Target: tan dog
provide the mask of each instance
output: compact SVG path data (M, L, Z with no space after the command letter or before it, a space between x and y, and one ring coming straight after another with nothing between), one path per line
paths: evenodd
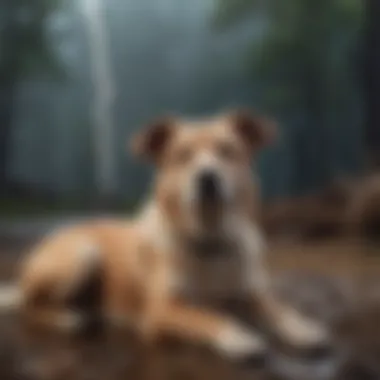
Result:
M40 244L23 264L21 275L22 300L28 315L32 319L62 327L77 327L82 321L81 315L69 309L67 301L81 290L94 273L101 273L101 307L104 315L112 322L131 325L149 340L159 334L170 333L206 344L231 357L250 355L262 355L266 350L266 343L261 337L238 321L204 307L191 306L191 299L207 305L210 300L232 294L244 294L252 300L252 311L283 341L302 350L326 344L326 332L319 326L277 300L273 294L262 260L264 248L261 234L255 222L255 212L257 185L251 173L250 160L257 151L272 141L273 127L266 119L243 112L238 112L204 120L189 121L170 119L157 121L137 137L133 144L134 152L155 162L158 169L152 196L139 216L130 222L100 221L58 231Z

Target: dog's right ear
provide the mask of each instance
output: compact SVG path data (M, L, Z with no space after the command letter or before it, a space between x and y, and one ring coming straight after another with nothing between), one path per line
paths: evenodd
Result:
M144 130L136 135L132 140L131 148L133 153L135 156L153 161L157 163L160 159L174 133L175 128L175 122L173 118L169 117L161 118L152 123Z
M256 151L271 144L276 140L277 134L277 127L275 122L265 117L244 109L238 109L229 114L232 125L237 133L246 144L250 151Z

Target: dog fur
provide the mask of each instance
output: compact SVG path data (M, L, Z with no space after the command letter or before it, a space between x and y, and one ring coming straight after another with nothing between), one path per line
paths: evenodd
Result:
M315 348L328 343L328 335L324 328L277 299L271 289L271 283L264 264L265 244L256 220L256 207L258 200L258 183L252 174L250 163L258 151L272 142L274 135L273 122L245 111L239 111L199 120L159 119L132 140L132 149L137 156L149 159L157 168L152 194L137 217L130 220L101 220L71 227L55 232L39 244L22 264L19 283L22 305L28 319L61 328L70 329L79 327L83 321L82 314L68 307L67 300L78 292L98 269L102 276L100 304L101 311L110 323L132 327L148 342L163 334L171 334L205 344L232 358L248 355L261 355L266 352L267 342L259 334L239 321L211 309L208 305L215 298L239 294L250 298L254 317L281 341L299 349ZM220 178L222 199L210 205L206 202L201 207L195 187L197 175L204 169L215 171Z

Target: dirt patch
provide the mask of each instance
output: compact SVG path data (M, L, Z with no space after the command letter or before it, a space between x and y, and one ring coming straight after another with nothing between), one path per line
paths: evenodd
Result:
M3 316L0 320L0 376L1 380L16 379L67 379L78 380L129 379L133 380L146 379L158 380L185 379L221 379L225 380L254 379L282 379L303 380L324 379L349 380L380 379L380 250L373 246L367 246L360 242L341 240L308 245L304 243L291 244L277 243L270 246L269 265L276 281L277 290L282 296L302 310L325 321L330 324L340 352L344 352L346 359L332 377L317 371L314 363L309 363L309 370L275 373L270 363L259 368L226 361L204 348L192 346L179 342L162 342L156 347L149 349L140 346L134 338L118 331L109 331L100 335L70 337L29 329L15 315ZM7 281L15 276L15 268L26 247L21 244L8 244L2 246L0 278ZM229 306L232 313L236 311L233 306Z

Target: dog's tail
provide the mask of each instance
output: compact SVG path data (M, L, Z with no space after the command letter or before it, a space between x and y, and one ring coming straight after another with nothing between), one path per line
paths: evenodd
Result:
M15 284L10 283L8 284L0 284L0 312L6 311L10 311L16 309L18 309L21 305L23 296L20 288Z

